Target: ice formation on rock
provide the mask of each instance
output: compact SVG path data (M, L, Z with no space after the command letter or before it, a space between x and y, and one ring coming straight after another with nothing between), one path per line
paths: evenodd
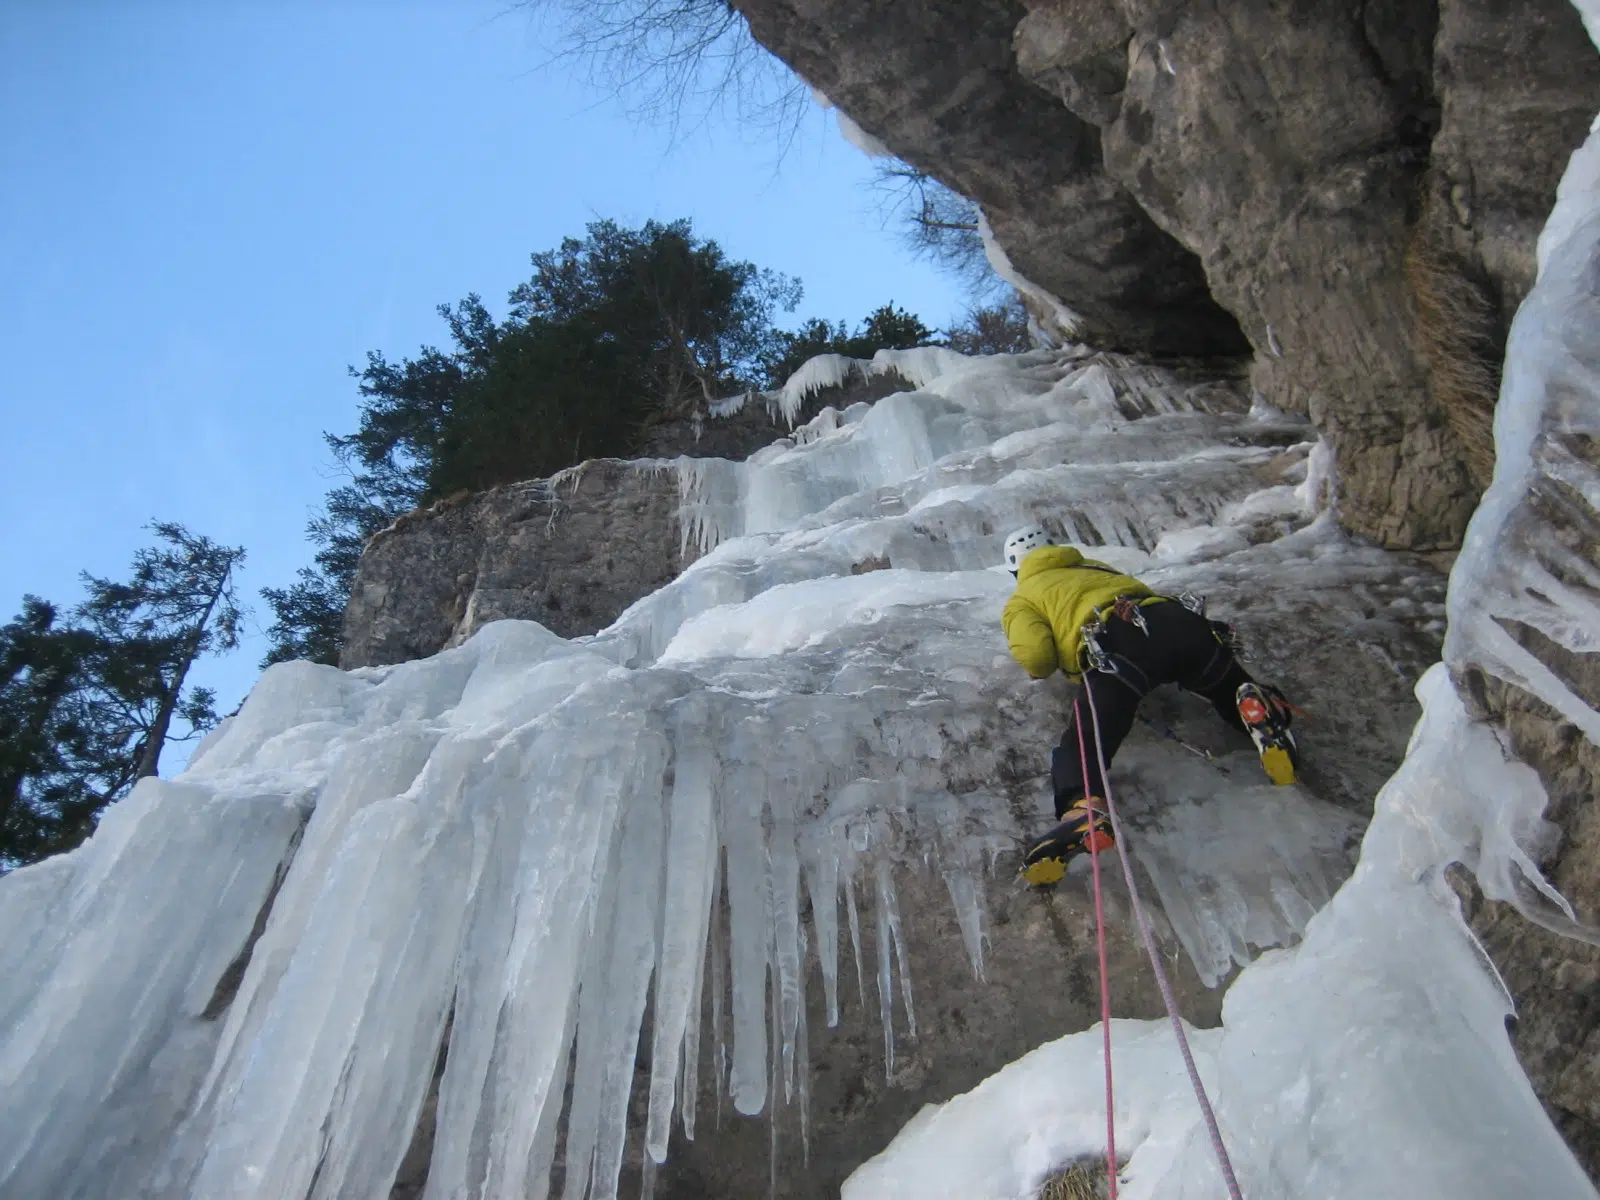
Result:
M1049 315L1054 327L1049 330L1039 330L1036 324L1030 319L1030 330L1042 333L1053 340L1064 334L1069 337L1081 331L1083 323L1082 318L1063 301L1042 287L1025 278L1011 263L1009 256L994 235L986 217L979 211L979 233L988 263L997 275L1022 295L1034 301L1040 311Z
M273 667L177 781L145 780L82 849L0 882L0 1196L323 1197L387 1193L446 1045L427 1197L543 1195L564 1123L564 1197L616 1196L641 1023L651 1005L647 1148L659 1160L675 1118L691 1136L702 1063L739 1113L805 1106L808 1088L803 963L814 946L829 1016L856 1002L880 1012L888 1069L919 1013L897 910L896 878L907 869L941 874L975 973L985 970L984 879L1046 799L1000 786L1010 739L1049 740L1059 707L1010 666L996 619L1011 580L995 563L1007 527L1041 518L1161 587L1272 605L1250 582L1273 571L1296 620L1339 619L1353 592L1410 620L1431 615L1396 558L1350 543L1302 492L1313 435L1301 421L1246 406L1239 388L1074 348L976 361L936 349L879 355L920 389L818 418L746 463L681 463L685 524L711 551L596 637L566 641L531 623L499 622L426 661L346 673L302 663ZM1225 806L1209 803L1229 762L1247 779L1252 756L1231 743L1220 765L1140 734L1124 754L1126 813L1172 929L1208 980L1299 934L1348 869L1355 817L1298 789L1273 795L1241 783Z
M1600 644L1600 578L1591 557L1600 539L1600 478L1585 451L1600 428L1600 135L1597 131L1573 157L1540 245L1540 278L1514 322L1496 423L1496 472L1451 575L1446 655L1417 686L1425 708L1403 765L1380 794L1353 878L1307 924L1301 945L1267 954L1243 971L1226 995L1223 1029L1203 1032L1195 1045L1245 1196L1592 1197L1596 1190L1550 1123L1515 1057L1504 1024L1512 1003L1463 919L1443 871L1455 862L1472 870L1486 895L1515 903L1540 923L1592 940L1534 864L1546 798L1535 772L1510 758L1494 730L1470 719L1448 673L1473 667L1526 688L1600 742L1600 713L1529 646L1528 632L1559 652L1593 653ZM963 1096L922 1114L845 1185L844 1197L1003 1200L1031 1196L1052 1166L1102 1149L1098 1027L1042 1047ZM1225 1194L1185 1081L1173 1070L1175 1051L1152 1053L1164 1032L1154 1023L1116 1022L1118 1149L1129 1151L1123 1197L1216 1197ZM1600 13L1583 8L1592 34Z

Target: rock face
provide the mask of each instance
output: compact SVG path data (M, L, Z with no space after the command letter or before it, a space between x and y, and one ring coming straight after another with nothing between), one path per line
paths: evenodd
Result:
M488 621L506 618L535 620L565 637L591 633L613 621L630 603L674 578L681 567L677 518L678 474L670 462L595 460L553 478L505 486L408 515L368 542L345 614L342 667L378 666L422 657L460 642Z
M1600 949L1537 927L1509 904L1485 901L1474 885L1457 880L1471 922L1517 1001L1518 1019L1512 1033L1519 1057L1552 1119L1592 1176L1600 1173ZM1600 925L1600 814L1591 802L1600 788L1600 752L1557 712L1522 691L1475 673L1465 694L1474 698L1479 714L1507 728L1512 753L1538 771L1551 801L1544 817L1563 830L1559 846L1542 866L1549 881L1572 903L1578 919L1593 928ZM1600 685L1600 673L1591 668L1589 684Z
M518 483L451 500L408 514L372 538L363 554L345 615L342 668L377 666L421 658L462 641L487 622L500 619L534 619L564 638L590 634L608 625L632 603L674 578L694 555L680 545L678 472L671 459L679 455L741 459L781 437L785 429L776 394L756 394L734 412L696 422L684 419L660 425L650 435L643 460L592 460L552 478ZM803 422L828 405L842 408L912 387L901 374L889 372L868 376L859 373L843 385L822 388L804 398L795 419Z
M997 0L739 0L755 36L894 152L979 202L1015 268L1084 316L1084 336L1144 349L1225 350L1238 343L1229 315L1256 352L1255 383L1274 404L1310 415L1333 443L1340 467L1340 517L1347 527L1393 547L1437 548L1455 545L1486 476L1487 430L1506 317L1530 285L1533 245L1563 166L1600 101L1600 63L1567 0L1393 0L1350 5L1328 0L1191 5L1169 0L1034 0L1026 6Z
M740 1L739 7L758 39L892 151L980 203L1017 271L1066 300L1083 319L1083 335L1106 346L1190 354L1233 354L1247 349L1234 320L1209 296L1200 263L1102 170L1098 131L1019 74L1011 47L1012 33L1025 10L1005 0Z

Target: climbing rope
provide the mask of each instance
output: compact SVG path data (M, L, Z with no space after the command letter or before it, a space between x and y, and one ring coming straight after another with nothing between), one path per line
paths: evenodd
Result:
M1211 1105L1193 1058L1175 997L1163 966L1137 886L1116 809L1102 747L1098 715L1091 688L1086 679L1083 691L1087 697L1096 748L1096 758L1105 792L1106 810L1137 922L1159 986L1198 1103L1231 1200L1243 1199ZM1108 994L1103 926L1100 930L1100 957L1102 986L1103 1024L1106 1029L1107 1107L1109 1128L1111 1105L1111 1079ZM1108 1169L1111 1181L1111 1197L1115 1200L1116 1186L1114 1143L1108 1133ZM1091 852L1094 874L1096 916L1100 923L1101 903L1097 852ZM1085 781L1085 794L1088 795L1088 762L1081 721L1078 721L1078 734ZM1075 699L1074 718L1079 715Z
M1102 1021L1106 1103L1107 1147L1106 1153L1109 1200L1118 1200L1118 1167L1115 1143L1114 1099L1110 1019L1111 1015L1108 966L1099 859L1099 842L1093 837L1099 812L1090 793L1087 755L1080 712L1074 699L1074 723L1077 729L1083 773L1085 802L1088 809L1086 836L1092 864Z

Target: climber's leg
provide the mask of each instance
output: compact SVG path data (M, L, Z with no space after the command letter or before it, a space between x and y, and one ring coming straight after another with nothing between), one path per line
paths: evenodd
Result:
M1075 700L1067 729L1051 757L1051 773L1056 814L1062 818L1071 806L1084 797L1084 761L1086 752L1089 796L1104 797L1105 787L1099 768L1100 756L1108 766L1132 727L1143 692L1119 675L1090 671L1085 674L1084 684ZM1096 752L1095 720L1091 718L1088 693L1091 688L1100 735L1099 756ZM1083 735L1081 752L1079 740L1080 721Z

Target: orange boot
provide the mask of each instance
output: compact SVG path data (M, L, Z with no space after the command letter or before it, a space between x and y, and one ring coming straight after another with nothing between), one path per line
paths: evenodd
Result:
M1056 883L1064 876L1068 862L1076 855L1087 852L1097 853L1114 847L1111 823L1100 798L1085 798L1078 801L1067 811L1062 820L1034 843L1025 856L1020 873L1030 886L1045 886Z
M1266 772L1273 783L1280 786L1295 783L1297 768L1297 746L1289 727L1292 715L1290 705L1276 687L1250 682L1239 686L1236 699L1239 714L1257 749Z

